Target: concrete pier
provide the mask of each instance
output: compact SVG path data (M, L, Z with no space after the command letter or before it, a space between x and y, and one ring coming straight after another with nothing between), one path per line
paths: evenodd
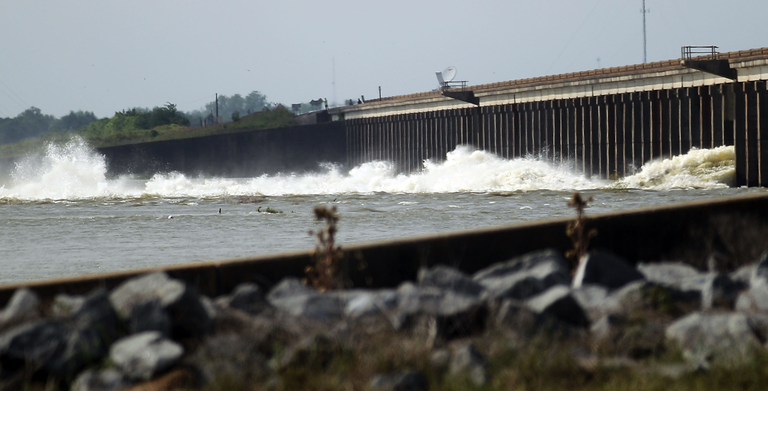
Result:
M766 81L768 77L768 48L718 54L718 65L734 72L736 80L684 66L693 62L676 60L468 87L478 101L474 104L447 97L439 91L382 99L332 110L333 119L345 120L347 160L351 166L374 160L391 160L398 171L411 172L421 169L424 159L440 161L459 144L468 144L506 158L534 156L556 163L566 163L590 176L605 178L623 177L650 160L687 153L692 148L710 148L736 144L738 185L765 186L768 179L768 144L764 126L768 121ZM705 64L710 60L704 58L692 63Z

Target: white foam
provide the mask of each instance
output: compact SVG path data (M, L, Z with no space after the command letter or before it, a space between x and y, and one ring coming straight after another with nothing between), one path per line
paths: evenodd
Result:
M565 166L558 166L537 158L504 159L487 152L462 145L448 153L444 162L426 160L422 172L410 174L396 174L393 164L381 161L365 163L344 173L338 166L326 165L320 172L311 174L284 174L246 179L213 178L209 179L191 178L179 173L157 174L147 181L138 181L127 178L107 179L105 158L89 148L84 140L76 138L63 145L50 144L42 157L28 158L17 164L12 176L12 184L0 187L0 198L35 200L83 199L102 197L139 197L147 195L161 197L209 197L255 195L277 196L288 195L399 193L508 192L542 190L566 191L611 188L671 189L678 188L719 188L731 185L735 176L733 146L708 150L693 150L685 155L646 164L638 174L614 182L589 179Z
M727 188L735 185L735 146L722 146L712 149L693 149L686 154L666 159L654 161L645 164L639 173L622 179L616 182L612 187L619 188L627 188L657 190L682 189L706 189Z

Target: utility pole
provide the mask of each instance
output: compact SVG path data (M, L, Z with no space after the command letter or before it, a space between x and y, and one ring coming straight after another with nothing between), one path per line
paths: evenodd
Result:
M335 57L333 57L332 60L332 105L335 106L337 105L336 96L336 91L335 70Z
M642 8L641 12L643 15L643 53L644 51L643 63L647 63L647 52L646 31L646 13L648 13L651 11L648 9L646 9L645 0L642 0Z
M219 122L219 115L218 98L217 93L215 93L215 98L216 116L216 124L220 123Z

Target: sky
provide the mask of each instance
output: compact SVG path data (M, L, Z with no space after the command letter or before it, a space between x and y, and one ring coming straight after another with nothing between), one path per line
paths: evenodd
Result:
M643 63L643 25L642 0L476 0L470 1L438 0L303 0L185 0L0 0L0 117L13 117L33 106L57 118L78 110L94 112L98 117L111 117L115 112L135 107L148 108L173 103L182 111L198 110L219 95L247 94L258 90L274 103L293 104L326 97L331 104L364 97L392 96L433 90L438 86L434 72L453 65L458 71L456 78L473 85ZM647 61L651 62L679 58L681 45L717 45L722 52L768 47L768 0L732 0L726 3L712 0L646 0Z

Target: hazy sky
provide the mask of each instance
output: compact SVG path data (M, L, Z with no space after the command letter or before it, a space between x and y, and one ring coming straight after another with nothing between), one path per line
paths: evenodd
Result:
M434 72L455 65L458 79L478 84L639 63L643 62L642 0L476 0L470 1L438 0L304 0L186 0L0 0L0 117L14 117L32 105L59 118L72 110L90 110L100 117L112 116L115 111L135 107L153 108L172 101L183 111L199 109L217 94L244 95L257 89L272 102L291 104L322 97L332 102L361 96L376 98L380 85L384 96L430 91L437 86ZM718 45L723 52L768 46L768 0L732 0L728 2L709 0L647 0L647 61L678 58L682 45Z

